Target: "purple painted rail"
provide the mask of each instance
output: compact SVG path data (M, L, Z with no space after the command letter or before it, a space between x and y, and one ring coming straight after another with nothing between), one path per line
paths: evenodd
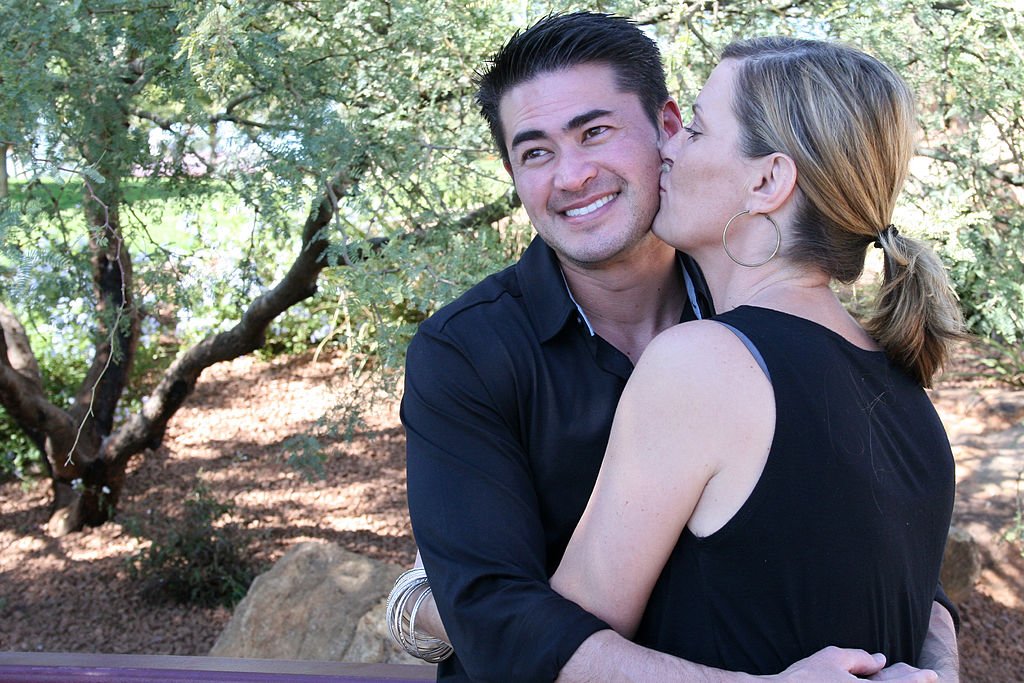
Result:
M287 683L398 683L435 680L435 667L410 665L338 663L333 662L174 656L168 655L129 655L65 653L0 652L0 683L74 683L78 682L173 683L241 682L250 683L282 682Z

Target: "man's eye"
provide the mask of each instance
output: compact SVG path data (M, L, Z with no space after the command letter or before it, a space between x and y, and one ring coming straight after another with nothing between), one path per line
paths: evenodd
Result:
M584 139L588 139L596 137L606 132L610 128L607 126L598 126L587 129L584 134Z
M683 129L690 137L691 139L701 134L700 132L690 127L684 126Z
M547 154L547 150L540 148L532 148L524 151L521 156L521 160L525 162L541 158Z

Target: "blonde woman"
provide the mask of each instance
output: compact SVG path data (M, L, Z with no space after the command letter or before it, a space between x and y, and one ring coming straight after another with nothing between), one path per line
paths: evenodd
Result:
M663 333L648 346L623 393L595 491L551 585L637 643L712 667L771 675L829 644L884 653L888 661L918 666L932 613L954 490L953 458L942 426L924 391L960 330L960 313L936 256L891 223L912 153L915 115L907 86L891 69L860 51L826 42L768 38L729 45L693 106L692 121L663 147L662 204L653 229L660 238L697 259L709 283L717 314L713 320L684 323ZM855 280L872 245L884 251L885 269L877 310L863 325L848 314L829 284Z

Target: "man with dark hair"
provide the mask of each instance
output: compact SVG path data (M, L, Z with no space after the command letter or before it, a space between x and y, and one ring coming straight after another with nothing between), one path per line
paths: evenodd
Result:
M478 90L476 98L503 160L507 163L509 159L500 112L501 99L506 92L540 74L567 69L582 64L601 63L612 67L617 87L624 93L633 93L639 98L642 109L654 126L658 128L662 107L670 100L659 50L653 42L642 35L636 26L624 19L597 13L579 12L571 14L553 15L524 31L515 33L493 59L490 67L477 80Z
M538 235L517 264L484 280L424 323L409 348L402 417L407 433L409 503L414 531L439 612L456 651L438 666L441 680L610 680L631 676L636 680L732 680L739 675L712 670L643 648L616 635L607 624L551 590L548 582L589 499L599 469L619 395L646 344L665 328L712 312L697 266L649 232L659 205L660 141L682 129L678 106L668 95L657 46L630 21L601 14L553 15L511 38L481 78L478 99L518 193ZM881 664L865 652L831 648L788 669L792 680L853 680L849 672L874 674ZM930 673L905 668L906 680L929 680Z

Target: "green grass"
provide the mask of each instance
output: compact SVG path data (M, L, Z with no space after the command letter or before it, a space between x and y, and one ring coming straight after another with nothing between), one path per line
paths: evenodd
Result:
M52 180L27 182L12 180L10 184L10 195L12 202L18 203L30 197L45 201L61 211L72 209L81 206L84 184L81 179L76 178L63 182ZM177 183L170 179L138 179L122 182L122 191L126 202L131 203L142 201L162 200L177 197L200 197L223 190L214 183L201 184L191 180L187 183Z
M213 241L247 241L252 228L252 210L227 188L215 183L179 183L169 179L137 179L122 183L121 224L128 239L136 248L148 242L167 248L177 247L188 250ZM58 231L58 215L70 235L85 236L82 204L85 194L84 183L78 178L63 183L58 181L12 182L10 189L11 204L16 208L33 201L51 219L38 227L45 232Z

